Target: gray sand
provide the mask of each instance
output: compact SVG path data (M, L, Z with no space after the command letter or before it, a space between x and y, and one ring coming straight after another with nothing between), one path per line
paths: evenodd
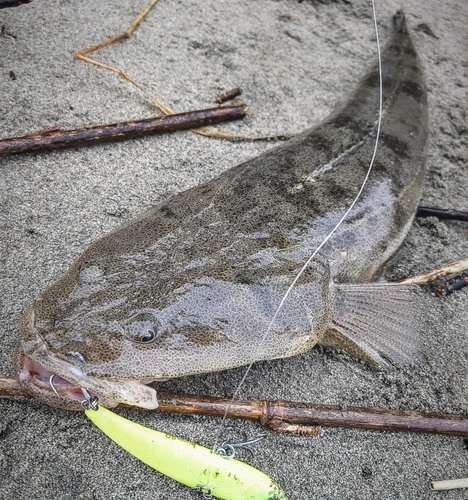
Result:
M121 67L156 96L179 111L212 106L214 95L237 86L244 88L244 98L252 107L244 122L226 125L225 130L251 135L299 131L320 121L354 86L376 53L370 1L229 1L161 0L131 39L102 51L96 58ZM54 281L90 242L170 194L211 179L226 169L271 147L269 143L229 143L184 132L92 147L0 158L1 227L0 334L0 375L11 375L18 325L22 312L45 287ZM73 60L73 53L126 29L146 2L36 0L30 4L0 11L0 24L5 23L5 36L0 38L0 137L17 136L49 127L71 128L151 116L155 109L141 94L109 72ZM468 452L462 438L333 429L324 429L317 439L270 433L251 461L282 485L290 499L308 498L467 499L467 491L437 493L429 491L429 480L468 476ZM380 373L342 354L316 349L297 358L255 364L241 395L245 398L265 398L460 413L468 413L466 316L468 292L463 291L444 300L433 299L420 355L414 369ZM25 400L1 399L0 404L0 499L196 499L198 495L149 469L113 444L78 412L67 412ZM405 7L411 32L426 69L430 109L430 137L427 174L422 204L467 209L468 113L468 6L465 0L408 0ZM386 278L392 281L468 255L467 224L429 219L415 222L403 246L387 267ZM219 421L211 418L128 412L123 414L146 425L211 446L219 430ZM163 383L165 389L215 395L231 395L242 376L243 369ZM392 0L377 5L381 39L389 39L392 15L402 4ZM415 29L420 22L429 23L438 40ZM262 430L256 423L240 424L251 435Z

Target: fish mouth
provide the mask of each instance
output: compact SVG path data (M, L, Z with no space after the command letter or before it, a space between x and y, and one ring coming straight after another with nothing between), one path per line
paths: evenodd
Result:
M145 385L149 381L104 379L87 376L77 368L69 363L56 357L50 358L57 367L57 372L51 370L23 353L19 380L33 396L55 406L70 409L82 409L82 402L88 399L84 394L83 389L92 397L97 398L98 404L109 408L122 404L150 409L157 408L158 404L155 390ZM64 378L64 372L69 373L71 377Z
M49 370L33 360L29 356L24 356L22 370L19 376L20 381L29 385L34 385L41 391L53 391L55 395L66 400L76 401L80 404L85 398L83 394L82 388L61 377L55 373ZM91 395L97 397L96 393Z

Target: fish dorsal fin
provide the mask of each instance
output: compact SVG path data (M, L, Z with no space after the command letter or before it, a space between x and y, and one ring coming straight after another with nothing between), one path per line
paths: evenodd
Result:
M332 306L332 320L329 331L325 335L320 344L326 347L331 347L344 350L351 355L381 368L388 369L392 367L388 361L401 365L411 365L418 347L419 332L421 323L421 297L414 286L386 283L370 283L366 284L335 284L331 286Z

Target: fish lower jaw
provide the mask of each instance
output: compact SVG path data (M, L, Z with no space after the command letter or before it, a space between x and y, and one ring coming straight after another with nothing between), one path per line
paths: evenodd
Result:
M82 402L86 399L81 388L86 389L92 397L97 397L99 405L112 408L122 403L128 406L136 406L147 409L157 409L158 403L155 390L140 381L97 379L83 375L83 383L80 383L80 377L75 373L77 380L68 380L47 369L27 356L24 356L21 370L18 377L19 381L23 384L34 397L54 406L72 409L80 409Z

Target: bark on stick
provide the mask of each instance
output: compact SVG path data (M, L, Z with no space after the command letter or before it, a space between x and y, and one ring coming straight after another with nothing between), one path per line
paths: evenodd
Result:
M0 141L0 156L49 149L54 149L87 145L105 141L123 140L139 136L172 131L198 128L221 122L244 117L248 110L247 104L241 104L194 111L166 116L79 129L64 131L47 131L22 137L5 139Z

